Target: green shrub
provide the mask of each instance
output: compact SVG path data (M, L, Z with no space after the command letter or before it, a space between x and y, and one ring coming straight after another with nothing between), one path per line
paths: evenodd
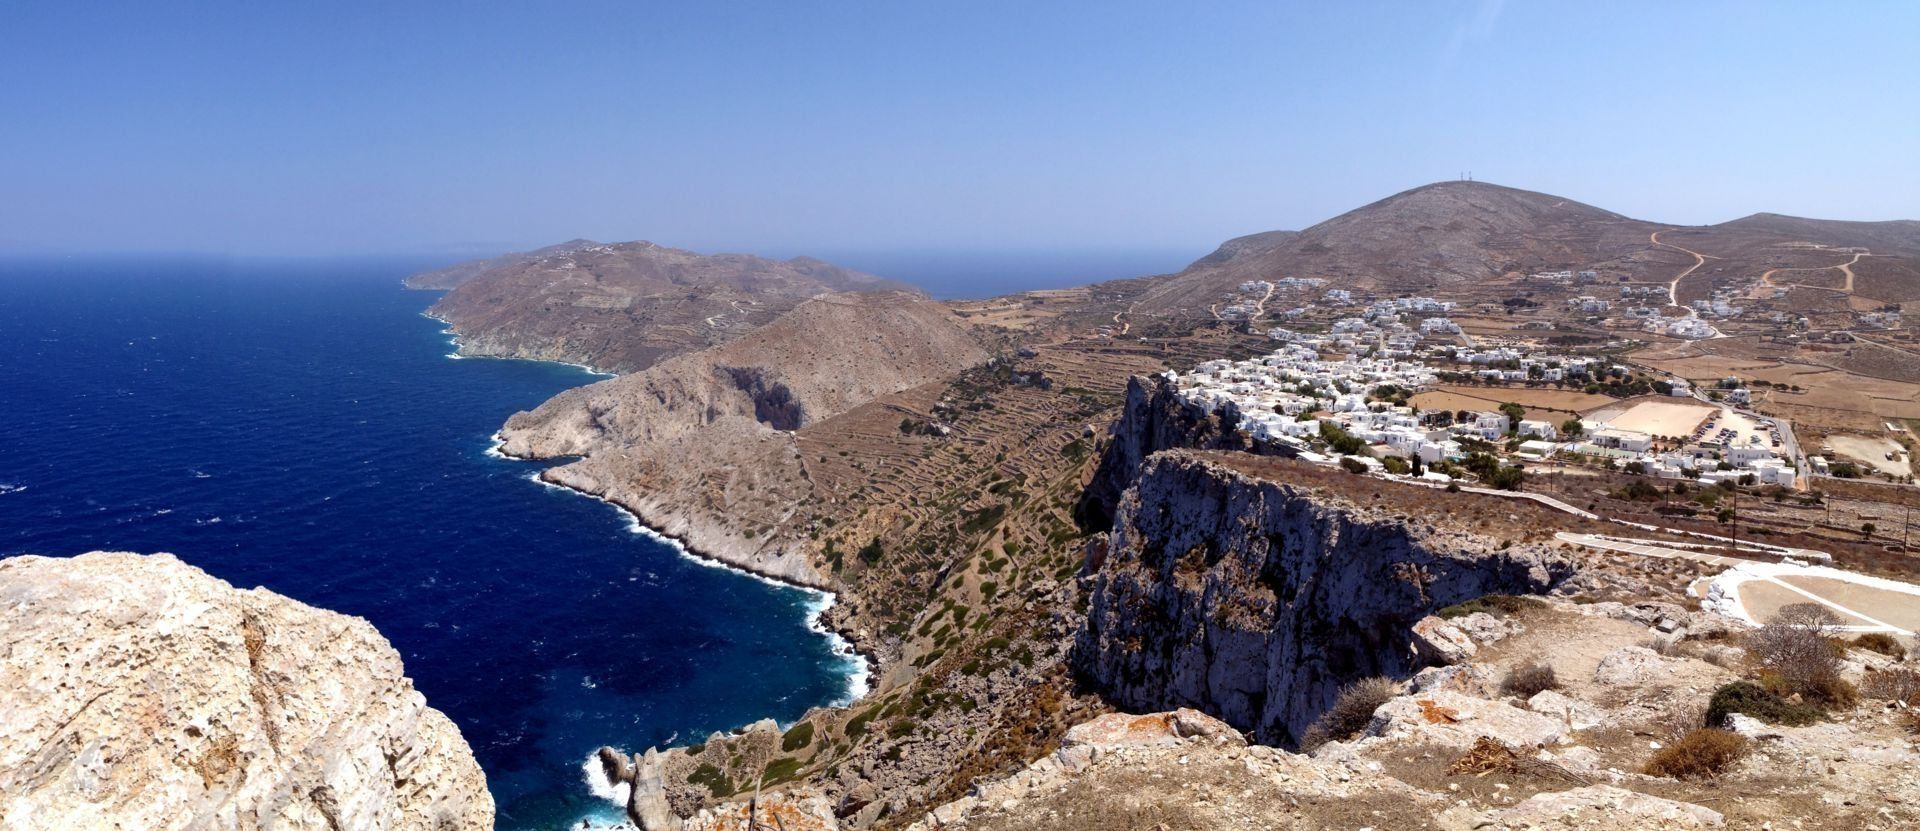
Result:
M688 777L688 783L705 786L715 798L724 798L735 793L735 789L724 773L717 766L702 763Z
M772 784L786 781L793 778L802 765L802 760L792 757L782 757L769 762L763 772L763 783Z
M788 730L782 737L782 750L788 752L792 752L807 747L812 743L815 732L813 723L808 721L802 721Z
M997 504L977 511L967 512L968 517L962 524L962 528L965 533L974 534L982 532L997 526L1002 520L1006 511L1006 506L1002 504Z
M869 724L877 714L877 708L870 708L848 721L843 732L850 738L857 738L865 733Z
M1383 677L1372 677L1355 682L1342 689L1333 706L1316 719L1305 732L1300 742L1302 750L1310 750L1332 741L1344 741L1358 735L1370 722L1376 710L1400 692L1399 683Z
M1785 698L1751 682L1737 681L1723 686L1715 691L1709 702L1706 714L1706 724L1711 727L1722 728L1728 726L1728 717L1736 712L1770 724L1793 726L1806 726L1820 720L1823 714L1817 707L1789 702Z
M1673 744L1658 751L1646 765L1644 772L1649 775L1680 779L1713 779L1730 769L1748 753L1748 742L1744 737L1726 730L1711 728L1699 728L1691 731Z

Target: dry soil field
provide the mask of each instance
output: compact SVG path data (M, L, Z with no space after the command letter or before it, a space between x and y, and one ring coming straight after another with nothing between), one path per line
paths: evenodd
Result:
M1605 421L1607 427L1659 436L1687 436L1709 416L1715 414L1715 408L1706 405L1683 400L1665 401L1643 399L1628 406L1616 415L1609 412L1607 408L1592 414L1593 419Z
M1560 421L1566 416L1616 403L1616 398L1573 391L1548 389L1481 387L1453 385L1439 385L1410 399L1410 403L1424 411L1449 410L1491 411L1506 402L1516 403L1527 409L1529 417Z

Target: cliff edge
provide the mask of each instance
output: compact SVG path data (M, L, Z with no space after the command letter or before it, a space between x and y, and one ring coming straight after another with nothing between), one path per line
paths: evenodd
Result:
M1363 503L1303 480L1310 472L1292 464L1288 479L1252 476L1184 450L1152 455L1134 487L1123 496L1106 554L1092 573L1088 616L1075 645L1074 664L1084 677L1120 707L1151 711L1192 706L1222 719L1267 744L1293 745L1347 684L1372 676L1407 677L1417 668L1414 625L1435 609L1490 594L1543 593L1574 576L1576 564L1561 552L1533 542L1497 544L1487 537L1409 518L1402 501Z
M488 829L495 809L482 772L453 722L429 706L404 675L400 654L365 620L307 606L263 589L239 590L168 554L96 553L66 559L23 555L0 562L0 691L0 827L12 829L73 828Z

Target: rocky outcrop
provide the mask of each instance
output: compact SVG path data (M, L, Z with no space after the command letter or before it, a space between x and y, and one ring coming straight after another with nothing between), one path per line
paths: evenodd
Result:
M1140 711L1192 707L1216 716L1268 744L1292 745L1345 684L1369 676L1405 677L1417 669L1413 625L1436 608L1492 593L1533 593L1547 590L1574 573L1572 562L1559 552L1531 544L1509 545L1475 534L1411 522L1387 507L1358 504L1326 489L1256 478L1180 450L1151 456L1134 487L1120 500L1104 563L1091 576L1090 605L1072 657L1076 669L1117 706Z
M482 772L453 722L428 705L404 675L400 656L366 621L301 604L263 589L238 590L167 554L92 553L68 559L22 556L0 561L0 828L11 829L97 828L162 829L238 828L313 829L490 829L495 811Z
M1153 453L1172 448L1255 450L1249 438L1237 428L1241 414L1230 404L1210 413L1180 398L1172 381L1163 375L1129 377L1124 407L1111 430L1111 436L1094 475L1076 509L1083 527L1105 529L1111 527L1120 498L1136 482L1147 460Z

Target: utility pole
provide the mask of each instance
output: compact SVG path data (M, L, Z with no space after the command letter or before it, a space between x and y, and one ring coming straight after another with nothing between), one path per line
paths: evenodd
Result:
M1730 511L1731 537L1733 541L1733 547L1735 554L1739 552L1738 529L1738 505L1739 489L1736 481L1732 496Z

